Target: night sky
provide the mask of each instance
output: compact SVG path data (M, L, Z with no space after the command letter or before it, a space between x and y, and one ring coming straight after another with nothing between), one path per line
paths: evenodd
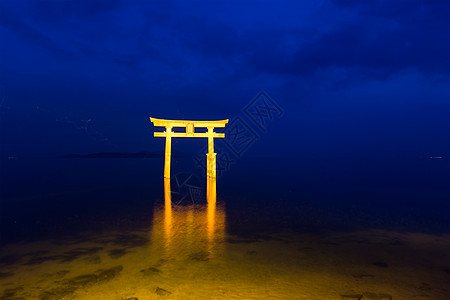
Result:
M242 116L244 107L262 90L284 111L268 123L265 131L258 131L259 140L246 152L247 156L352 157L407 157L428 159L432 156L450 158L450 2L445 0L418 1L414 0L358 1L346 0L261 1L14 1L0 0L0 7L0 153L2 158L53 157L69 153L163 151L163 141L155 141L149 117L173 119L216 120Z
M333 299L412 299L416 296L449 300L450 166L450 0L0 0L0 299L46 298L133 299L149 297L255 299L272 298ZM215 140L217 178L206 176L207 138L173 138L170 180L164 180L164 138L153 135L165 129L151 124L149 117L185 120L230 120L226 127L214 129L227 137Z

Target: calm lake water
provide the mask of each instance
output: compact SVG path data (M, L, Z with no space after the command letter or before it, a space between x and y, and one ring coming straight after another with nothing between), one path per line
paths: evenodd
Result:
M63 159L53 158L29 159L15 158L1 162L0 299L7 299L202 299L448 299L450 291L450 165L447 159L412 158L305 158L299 159L243 158L224 170L217 180L217 201L214 206L207 202L204 170L195 167L192 158L173 158L171 188L172 204L170 211L164 201L163 159Z

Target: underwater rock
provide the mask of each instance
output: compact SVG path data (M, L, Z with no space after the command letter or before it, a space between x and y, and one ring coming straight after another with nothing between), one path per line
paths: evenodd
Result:
M62 286L52 289L48 291L45 291L41 293L39 299L42 300L57 300L62 299L66 297L68 297L74 293L77 288L69 285L70 286Z
M95 254L100 251L104 249L103 247L93 247L89 248L77 248L67 251L60 255L41 255L49 252L47 251L41 251L31 252L33 253L25 264L26 265L34 265L43 263L49 261L53 261L58 260L62 262L70 262L75 260L81 257Z
M41 264L48 261L52 261L61 259L62 257L58 255L54 255L50 256L33 256L29 258L29 260L23 265L32 265Z
M374 275L370 274L353 274L352 277L359 279L366 278L375 277Z
M363 295L364 298L362 299L382 300L392 300L392 295L383 293L376 293L368 292L364 292Z
M167 261L168 263L168 259L160 258L162 259L159 259L157 264L154 266L158 267L164 265Z
M347 294L345 295L341 295L342 299L343 300L350 300L350 299L354 300L358 300L362 299L363 295L359 294Z
M204 251L198 251L200 252L196 252L189 255L189 259L191 260L198 261L207 261L209 260L209 256L208 252Z
M0 299L5 300L27 300L27 298L23 297L0 297Z
M71 271L67 270L61 270L60 272L59 270L56 274L56 276L60 278L65 276L65 275Z
M120 246L128 248L141 247L147 245L149 241L149 239L138 235L136 234L130 234L126 235L120 234L121 235L117 235L113 241L110 241L115 245Z
M0 299L12 299L13 296L15 300L16 299L18 299L14 296L18 295L16 294L23 291L23 287L20 286L15 288L6 289L0 297Z
M113 249L109 251L108 255L113 259L117 259L123 256L129 252L125 249Z
M166 290L159 287L157 287L155 291L156 294L160 296L168 296L168 295L172 294L172 293Z
M39 250L35 251L31 251L27 253L26 253L22 256L42 256L42 255L50 253L50 251L46 250Z
M417 288L423 291L428 291L432 290L431 286L428 283L422 282L420 286Z
M64 283L72 287L77 288L88 286L94 284L96 281L97 283L97 276L94 274L88 274L84 275L81 275L64 281Z
M334 242L322 242L319 244L334 246L340 246L340 243Z
M59 279L63 278L66 274L70 272L71 271L66 270L62 270L55 273L45 273L41 275L41 277L46 278L55 278Z
M314 248L310 247L303 247L297 250L300 250L298 251L309 250L314 250Z
M15 274L11 272L0 272L0 279L1 279L13 276Z
M63 299L71 296L77 289L91 286L97 283L100 283L112 280L116 276L122 271L123 267L120 265L104 270L100 269L96 271L97 275L95 274L88 274L82 275L61 281L61 285L57 287L47 291L42 292L40 296L40 300L54 300ZM62 272L65 274L65 270L59 272Z
M388 266L389 265L383 262L378 262L378 261L376 262L371 263L375 266L382 268L387 268Z
M117 265L119 266L116 266L106 270L98 270L99 274L98 274L97 278L99 282L109 281L113 279L115 277L123 270L123 266L121 265Z
M10 255L7 255L0 257L0 265L11 265L17 263L22 257L22 256L14 254Z
M405 244L405 243L399 240L394 240L394 241L390 243L390 245L397 246L404 246Z
M92 255L104 249L103 247L91 247L89 248L76 248L68 251L64 253L61 257L61 261L64 262L70 262L79 258L82 256Z
M148 267L150 268L142 269L143 270L139 271L145 275L151 275L157 273L162 273L162 271L154 267Z
M91 264L100 264L101 262L101 257L98 255L91 255L93 256L89 256L83 259L83 261L84 261Z

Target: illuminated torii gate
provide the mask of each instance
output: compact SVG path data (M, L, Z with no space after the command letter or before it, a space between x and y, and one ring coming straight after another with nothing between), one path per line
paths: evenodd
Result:
M199 137L208 138L207 168L207 176L210 178L216 178L216 153L214 153L214 138L225 138L225 133L218 133L214 132L214 128L219 127L225 127L229 119L216 121L202 121L180 120L169 120L153 118L150 117L150 121L156 126L164 126L167 130L163 132L154 132L155 137L166 137L165 152L165 157L164 178L170 178L171 145L171 141L172 137ZM172 127L182 127L186 128L186 132L173 132ZM200 128L208 128L208 132L195 132L195 128Z

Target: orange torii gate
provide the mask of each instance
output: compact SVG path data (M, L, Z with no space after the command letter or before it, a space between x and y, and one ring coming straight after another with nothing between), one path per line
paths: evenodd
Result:
M163 132L154 132L155 137L166 137L165 152L165 158L164 177L170 179L171 141L172 137L199 137L208 138L207 168L207 176L210 178L216 178L216 153L214 153L214 138L224 138L226 133L218 133L214 132L214 128L219 127L225 127L229 120L209 121L176 120L169 120L153 118L150 117L150 121L156 126L164 126L167 130ZM186 132L173 132L171 129L175 127L182 127L186 128ZM195 132L195 128L207 128L208 132Z

